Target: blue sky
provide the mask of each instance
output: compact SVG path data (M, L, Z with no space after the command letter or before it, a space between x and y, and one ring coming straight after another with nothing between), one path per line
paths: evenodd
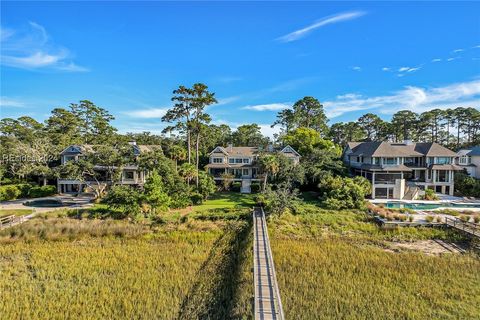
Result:
M163 128L160 118L170 104L171 91L181 84L206 83L216 94L220 104L208 108L216 124L225 123L234 126L254 122L260 124L264 133L270 135L274 132L269 127L278 111L306 95L317 97L324 105L331 122L356 120L362 113L373 112L388 120L399 109L409 109L419 112L435 107L470 106L480 108L480 3L471 2L409 3L381 2L223 2L199 3L175 2L1 2L1 118L28 115L44 121L51 109L87 98L116 115L115 125L123 132L149 131L157 133Z

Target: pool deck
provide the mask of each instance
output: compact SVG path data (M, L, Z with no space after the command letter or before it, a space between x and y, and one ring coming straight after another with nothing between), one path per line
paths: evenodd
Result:
M480 205L480 200L468 200L458 197L449 196L451 197L449 199L431 200L409 200L387 199L379 199L367 200L374 204L398 203L405 204L409 204L413 203L417 204L421 204L440 205L440 207L432 209L412 209L418 211L432 211L445 209L449 209L459 211L469 211L480 212L480 208L466 207L461 207L460 204L471 205ZM442 207L441 204L453 203L459 206L456 207L448 206Z

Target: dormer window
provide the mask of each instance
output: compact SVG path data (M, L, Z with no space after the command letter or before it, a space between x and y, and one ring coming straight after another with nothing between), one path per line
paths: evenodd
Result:
M223 158L220 158L216 157L218 158L213 158L213 161L211 162L216 163L223 163Z
M465 165L469 165L471 163L471 159L470 156L464 155L459 158L459 164Z

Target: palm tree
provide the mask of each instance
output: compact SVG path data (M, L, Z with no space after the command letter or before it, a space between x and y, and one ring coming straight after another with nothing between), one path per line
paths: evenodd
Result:
M278 159L275 155L269 154L267 154L260 157L260 164L264 172L264 184L263 189L265 192L268 178L268 175L271 174L274 176L278 173L280 168Z
M185 163L180 166L179 171L180 176L184 178L187 183L190 184L191 180L196 177L198 176L197 171L194 165L189 163Z
M186 152L185 148L179 145L174 145L170 148L169 152L170 154L170 158L175 161L175 167L177 172L178 172L178 168L177 164L179 160L181 161L186 159Z

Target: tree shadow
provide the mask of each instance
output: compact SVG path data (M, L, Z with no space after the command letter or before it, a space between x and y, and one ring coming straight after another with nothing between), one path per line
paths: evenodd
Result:
M251 279L245 280L245 267L250 271L247 266L249 261L252 242L252 223L247 220L227 225L225 232L215 243L211 250L207 259L200 268L196 277L196 281L184 299L177 319L241 319L250 318L251 313L251 294L248 294L248 290L241 290L253 284Z

